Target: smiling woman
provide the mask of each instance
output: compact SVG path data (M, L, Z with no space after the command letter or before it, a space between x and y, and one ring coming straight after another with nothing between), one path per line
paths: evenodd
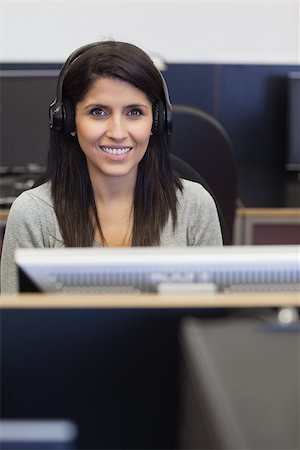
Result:
M13 251L19 247L64 247L176 246L223 245L216 207L212 198L202 185L179 178L172 168L168 145L168 140L172 126L172 109L165 80L150 58L144 51L129 43L110 41L89 44L74 51L67 59L61 70L57 84L57 94L49 109L50 143L47 169L45 174L33 188L21 194L12 205L7 222L3 245L1 267L2 292L15 292L17 288L17 277Z

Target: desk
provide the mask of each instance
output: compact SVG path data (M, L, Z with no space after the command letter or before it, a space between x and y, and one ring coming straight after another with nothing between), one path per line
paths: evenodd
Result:
M187 317L201 318L213 323L221 317L225 319L233 314L241 314L241 310L261 317L274 316L273 306L300 306L299 297L296 293L261 294L204 294L200 296L161 296L156 295L126 296L90 295L86 296L46 295L36 294L4 295L0 298L1 394L1 409L4 418L64 418L72 420L79 428L78 449L101 449L132 448L176 449L179 415L180 366L179 331L182 320Z
M115 295L93 294L88 295L76 294L41 294L37 293L31 294L7 294L0 296L0 309L16 309L20 308L25 309L31 308L48 309L64 309L87 308L91 309L114 308L126 308L130 309L139 308L143 309L152 308L162 309L167 308L173 309L177 308L181 309L196 308L248 308L257 307L255 308L300 306L300 295L296 292L286 293L288 292L265 292L263 293L212 293L186 296L173 294L169 295L148 294L126 295Z
M241 207L236 210L236 214L234 230L234 245L241 245L264 244L266 245L273 244L300 244L300 208L251 208Z
M4 225L5 225L6 221L9 211L10 210L6 209L1 210L0 208L0 223Z

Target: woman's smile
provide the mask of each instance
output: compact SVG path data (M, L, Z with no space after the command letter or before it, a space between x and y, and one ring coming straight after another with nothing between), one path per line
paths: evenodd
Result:
M103 146L99 146L100 150L104 151L107 155L107 157L111 159L111 160L120 161L124 159L132 149L132 147L125 147Z

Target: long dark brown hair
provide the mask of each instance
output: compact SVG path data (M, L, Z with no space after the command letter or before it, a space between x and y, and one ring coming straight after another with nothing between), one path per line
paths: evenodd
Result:
M50 130L50 145L47 170L43 181L50 181L54 207L65 247L84 247L93 245L96 227L104 243L105 241L101 228L101 210L98 216L91 182L85 156L76 138L63 131ZM144 92L151 102L154 110L159 101L165 103L165 99L161 75L148 55L142 50L131 44L113 41L105 41L90 47L71 63L63 82L63 98L68 100L73 106L74 111L76 105L87 93L93 82L100 77L117 78L127 82ZM182 189L181 181L172 170L166 133L150 136L149 145L143 158L139 163L134 195L133 212L132 246L148 246L159 245L161 233L170 215L173 221L173 230L177 221L177 189Z

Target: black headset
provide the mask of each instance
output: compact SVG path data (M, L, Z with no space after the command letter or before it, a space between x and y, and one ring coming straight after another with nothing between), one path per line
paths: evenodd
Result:
M63 99L62 93L64 80L67 72L70 66L74 60L87 50L100 44L96 42L81 47L71 53L65 62L59 74L56 89L56 97L49 107L49 125L50 129L67 133L73 132L75 128L75 115L73 106L68 99ZM162 101L157 102L154 108L153 119L152 133L156 135L161 135L165 133L169 136L172 130L172 106L170 100L166 82L161 72L159 71L162 81L164 93L165 103L164 105Z

